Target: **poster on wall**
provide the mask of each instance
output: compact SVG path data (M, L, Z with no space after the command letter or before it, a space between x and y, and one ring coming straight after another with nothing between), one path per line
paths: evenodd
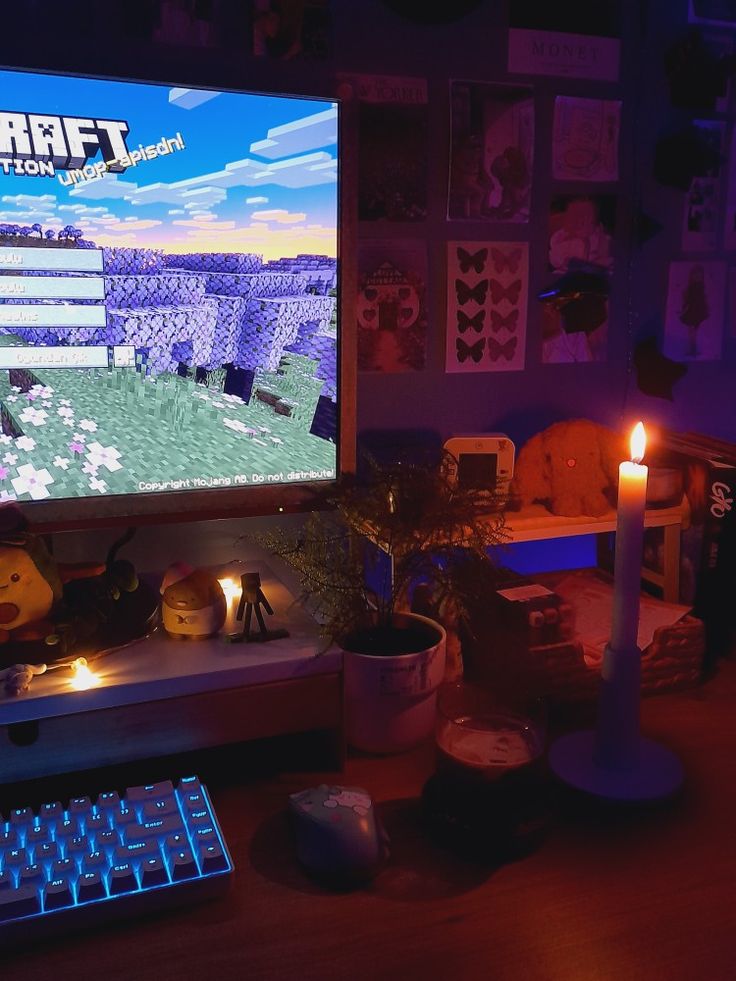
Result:
M615 225L616 199L615 195L557 195L550 201L549 228L548 269L560 275L570 270L590 267L597 271L611 271L613 267L612 240Z
M724 249L729 250L736 250L736 125L731 130L728 165L728 182L724 224Z
M427 260L425 243L417 241L369 241L360 242L358 256L358 293L356 307L358 331L358 367L360 371L393 373L423 370L426 359L427 309L426 302Z
M598 194L594 195L559 195L551 198L549 215L548 270L558 277L547 292L548 297L542 308L542 363L550 364L605 361L608 337L609 303L609 279L613 266L613 245L617 200L614 195Z
M305 59L314 60L323 60L329 57L331 46L330 0L251 0L252 45L254 55L279 60Z
M533 168L534 126L534 104L532 88L467 81L450 81L451 122L451 155L449 173L448 218L459 220L487 220L515 222L528 222Z
M453 241L447 243L447 301L446 372L455 373L523 370L525 362L529 248L527 242L503 242Z
M559 96L555 99L553 137L553 179L558 180L571 180L595 182L616 182L619 176L618 159L621 106L621 101Z
M515 73L579 78L603 81L617 81L619 76L620 48L620 0L598 0L594 3L581 3L574 0L558 0L554 3L541 3L537 0L515 0L509 6L508 71Z
M669 357L677 361L717 360L721 358L726 278L726 263L718 261L675 261L670 263L663 351Z
M704 166L693 176L685 200L681 238L681 251L714 251L717 246L718 228L722 193L721 160L725 153L725 123L711 120L696 120L691 124L697 129L699 142L713 152L712 157L718 161L714 166Z
M426 78L340 74L338 93L342 98L358 100L358 127L359 131L358 216L360 221L387 221L416 222L425 220L427 212L428 102Z

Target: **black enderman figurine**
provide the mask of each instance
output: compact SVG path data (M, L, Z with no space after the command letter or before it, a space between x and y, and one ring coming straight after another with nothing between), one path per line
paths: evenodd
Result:
M263 642L289 636L286 629L268 630L265 623L261 607L265 608L267 614L273 615L274 611L264 594L261 585L260 574L255 572L241 574L241 584L242 592L236 615L238 621L244 620L243 632L238 639L248 642L255 641ZM258 634L251 635L251 625L252 615L254 611L259 625L259 630Z

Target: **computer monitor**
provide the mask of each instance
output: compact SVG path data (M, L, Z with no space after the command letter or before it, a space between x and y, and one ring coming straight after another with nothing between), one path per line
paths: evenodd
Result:
M0 501L17 501L38 528L277 512L309 507L313 493L353 464L353 384L346 384L341 332L339 104L326 100L10 70L0 72Z

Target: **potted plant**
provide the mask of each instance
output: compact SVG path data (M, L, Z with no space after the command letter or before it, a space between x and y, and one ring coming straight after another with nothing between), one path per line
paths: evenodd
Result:
M434 725L436 692L445 672L446 634L441 622L409 611L412 591L418 583L431 598L433 610L451 611L454 618L463 618L481 581L487 589L488 576L468 576L469 563L492 574L494 567L486 549L503 541L503 511L489 508L489 493L456 486L444 459L435 467L400 464L384 467L366 459L359 475L344 475L323 499L333 510L313 512L296 536L282 531L259 537L259 542L296 571L303 593L302 598L318 620L324 635L344 650L347 737L352 746L370 752L393 752L409 748L430 735Z

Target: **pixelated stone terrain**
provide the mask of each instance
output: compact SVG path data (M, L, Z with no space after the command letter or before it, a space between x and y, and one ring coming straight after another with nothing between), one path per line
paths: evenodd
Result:
M226 486L325 478L335 473L335 433L312 429L318 405L326 399L334 403L337 396L336 261L326 256L305 255L264 263L259 255L226 253L174 255L151 249L103 248L106 327L0 327L0 346L59 345L107 345L111 367L91 369L43 368L0 371L0 500L56 498ZM112 368L112 349L117 344L135 348L135 366ZM236 382L246 376L253 381L247 396ZM337 418L322 411L321 418Z

